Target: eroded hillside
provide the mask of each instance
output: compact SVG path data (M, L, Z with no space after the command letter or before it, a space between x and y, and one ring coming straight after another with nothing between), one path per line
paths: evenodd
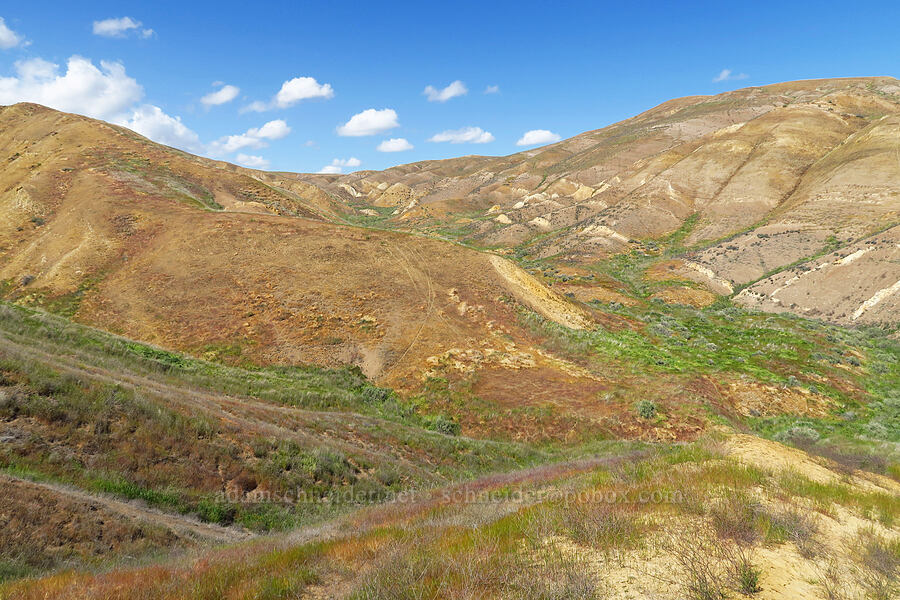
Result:
M721 296L733 296L738 303L858 324L896 323L896 135L896 82L888 78L800 82L672 101L624 122L540 149L504 158L463 158L335 177L256 172L184 154L101 122L25 104L2 109L0 150L7 155L0 195L0 274L4 297L137 339L231 364L351 364L423 406L451 415L469 435L518 439L586 439L597 434L652 439L690 439L700 434L714 414L773 417L785 413L820 418L869 401L884 377L871 368L883 358L865 336L851 340L787 317L770 319L732 308ZM631 406L644 397L655 398L667 416L661 420L638 419Z
M801 81L739 90L712 97L691 97L670 101L628 120L542 148L500 158L474 157L417 163L377 172L362 172L341 176L299 176L386 226L411 228L562 265L585 268L616 253L629 251L693 223L684 243L688 259L703 267L697 280L715 294L731 294L736 287L753 286L738 302L765 310L787 310L843 323L897 323L896 284L898 280L896 232L885 232L898 224L900 190L900 83L891 78ZM877 251L860 258L849 273L829 279L799 277L785 294L775 272L787 269L793 277L815 268L818 257L836 250L832 263L852 254L861 245ZM828 294L812 293L825 285Z
M755 594L760 598L817 598L841 589L854 596L896 593L900 570L897 527L900 353L898 342L898 85L895 79L873 78L792 83L672 101L618 124L543 148L503 158L468 157L337 177L258 172L188 155L108 124L26 103L0 109L0 478L0 597L292 598L499 597L655 597L667 593ZM257 533L296 530L245 542Z

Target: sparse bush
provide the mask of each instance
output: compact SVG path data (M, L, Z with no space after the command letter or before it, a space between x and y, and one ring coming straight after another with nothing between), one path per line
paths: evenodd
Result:
M818 530L817 525L807 513L792 508L768 514L768 529L766 533L766 538L773 542L789 541L793 542L802 556L808 559L817 555L820 550L816 537Z
M752 560L752 555L748 549L742 548L736 545L734 555L732 558L732 575L734 579L735 586L740 593L747 595L751 595L762 591L760 584L761 570L754 566Z
M649 400L642 400L637 403L636 408L637 414L642 418L648 420L653 419L657 413L657 408L655 403Z
M675 560L681 569L679 583L687 597L693 600L724 600L727 596L727 572L719 557L719 545L704 535L674 535L664 543L664 548Z
M635 517L616 506L602 503L581 503L566 505L563 515L563 525L574 542L604 551L629 547L634 545L641 533L640 526Z
M757 522L762 512L762 507L757 503L752 501L744 494L730 490L726 495L710 508L710 515L713 527L719 538L723 540L729 540L743 544L753 544L758 538Z
M441 414L427 419L427 428L433 431L447 435L455 436L460 434L461 430L460 424L448 417Z
M849 597L846 582L840 567L834 558L829 558L824 564L819 567L819 572L818 583L822 593L824 600L848 600Z
M786 430L778 433L774 438L778 441L801 447L805 447L815 443L820 439L820 434L814 429L806 425L795 425Z
M900 593L900 541L896 540L890 541L871 529L862 529L857 532L857 540L854 548L859 572L859 581L866 593L866 597L872 600L891 600L897 598Z

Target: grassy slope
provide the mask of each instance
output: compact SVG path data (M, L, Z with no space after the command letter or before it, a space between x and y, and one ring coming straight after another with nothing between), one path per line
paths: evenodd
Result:
M815 481L803 473L750 466L729 456L719 441L704 442L526 471L508 476L492 476L403 503L360 511L319 530L303 530L284 538L262 540L211 553L198 560L101 574L65 573L38 581L0 586L0 597L38 598L53 592L59 597L100 598L108 594L149 599L204 598L294 598L310 592L324 597L367 598L613 598L618 590L646 590L695 598L720 598L773 585L786 565L810 579L783 592L822 594L835 585L874 598L888 598L897 590L900 543L895 526L899 497L882 489L868 490L848 481ZM844 521L852 522L845 544L834 544Z
M196 515L203 520L261 530L284 529L335 514L354 504L377 502L406 489L431 487L489 471L506 470L546 460L557 451L458 437L452 420L417 410L386 389L375 387L353 368L331 370L309 367L242 369L194 359L91 329L42 312L3 303L0 309L0 426L6 441L0 448L0 469L14 477L65 484L126 499L137 499L164 511ZM311 502L281 502L301 496ZM247 493L260 498L248 503Z
M579 281L587 285L604 284L634 301L630 304L594 302L590 303L606 320L618 316L628 327L600 328L590 331L572 331L523 310L522 319L557 354L607 370L618 368L620 380L632 382L616 392L634 403L648 399L646 387L633 382L673 377L682 382L700 377L719 383L737 379L827 397L831 403L828 415L807 416L794 414L760 415L738 415L707 405L714 421L723 419L738 427L747 427L764 436L792 443L850 464L900 476L900 347L890 327L846 328L786 313L772 314L742 309L723 296L706 308L666 303L653 296L665 287L700 287L684 279L661 280L649 275L662 262L687 257L695 248L683 245L698 220L690 217L680 229L661 239L641 240L641 248L592 265L589 273L573 277L559 272L566 264L552 259L533 260L527 243L514 253L520 264L552 287Z

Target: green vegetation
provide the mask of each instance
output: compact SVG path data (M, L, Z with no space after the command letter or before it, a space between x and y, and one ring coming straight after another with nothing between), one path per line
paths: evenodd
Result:
M147 600L177 597L217 598L251 594L253 598L293 597L315 583L359 599L511 597L531 599L558 598L608 598L612 592L608 577L645 577L651 588L666 589L694 599L729 598L738 593L750 596L766 588L772 570L760 566L759 548L789 554L795 551L814 564L830 565L839 554L843 568L827 571L814 583L823 594L848 582L840 580L847 572L869 597L888 599L896 593L900 566L900 545L873 529L859 529L846 548L826 550L818 523L828 523L802 507L816 496L798 488L789 476L745 466L714 450L715 444L660 446L648 453L609 456L590 465L562 464L522 472L517 477L491 476L478 481L471 495L452 503L453 489L388 510L365 510L346 519L336 535L309 543L261 540L208 554L194 570L167 566L128 570L113 580L72 572L44 580L7 584L0 592L31 598L63 583L88 599L111 593L110 585L139 590ZM837 504L864 518L866 508L858 503L864 491L833 495L820 509L832 511ZM171 596L172 589L184 589L186 594Z
M201 208L211 210L222 210L224 207L215 201L214 194L201 185L175 174L166 163L153 162L142 155L131 153L124 153L119 155L104 155L106 163L105 168L111 172L125 173L134 178L145 182L171 198Z
M0 305L0 333L6 340L0 352L0 418L14 433L13 442L0 446L0 469L15 477L61 483L137 501L167 511L196 515L203 520L223 524L238 523L255 530L282 530L362 504L382 501L405 489L438 485L488 471L505 470L547 460L553 453L515 444L477 441L459 436L459 424L444 415L423 412L388 389L373 386L357 368L327 369L308 367L238 368L201 360L97 331L40 311L4 303ZM258 488L267 493L249 502L242 496ZM221 489L226 482L236 492L222 496Z
M640 400L636 406L636 411L641 418L649 420L654 418L657 413L657 407L652 401L646 400Z

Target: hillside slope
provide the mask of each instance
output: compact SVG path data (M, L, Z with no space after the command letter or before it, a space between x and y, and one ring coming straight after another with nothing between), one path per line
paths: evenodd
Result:
M449 415L470 435L511 439L585 439L599 435L685 440L697 436L713 414L773 416L787 412L819 417L868 400L885 375L867 368L881 360L877 343L788 319L771 320L718 305L703 311L721 293L747 304L850 322L896 324L896 188L893 126L896 82L886 78L791 83L670 102L622 123L547 147L504 158L463 158L340 177L262 173L188 155L101 122L28 104L0 108L0 151L8 156L0 177L0 290L5 298L140 340L229 364L353 365L429 410ZM765 224L719 243L712 239L747 223L741 194L698 201L702 189L735 187L744 176L746 191L762 198L749 220ZM395 176L430 191L408 209L381 206ZM868 177L867 200L821 195L824 184L852 189L859 177ZM632 406L651 397L667 412L664 420L639 419ZM544 208L564 203L558 215L576 215L554 223ZM451 236L468 245L492 245L491 253L447 242ZM782 172L787 159L800 161L793 179ZM528 224L537 217L556 224L551 232ZM665 180L682 194L655 195ZM778 391L789 382L803 383L804 391ZM748 165L768 165L759 178Z
M97 121L30 105L17 105L0 111L0 152L7 156L0 186L0 278L3 294L23 304L35 305L120 334L213 359L261 364L359 365L367 376L407 389L420 388L424 374L445 359L447 351L475 352L486 369L484 381L505 377L524 363L554 380L558 390L577 398L596 392L597 383L560 361L531 351L532 336L518 321L518 305L569 325L587 326L591 313L543 287L517 267L491 255L419 236L351 227L325 220L332 208L266 185L242 170L183 154ZM496 394L505 395L503 385L495 385Z
M670 101L630 119L541 148L499 158L473 157L415 163L377 172L362 172L340 176L296 176L361 209L387 207L385 225L448 234L473 244L509 250L520 249L530 257L584 267L691 224L684 243L690 258L712 272L704 283L723 294L716 282L728 282L725 289L758 283L737 301L764 310L789 310L847 324L898 322L897 303L871 300L878 294L893 296L900 273L896 267L896 232L878 235L899 223L900 201L900 82L891 78L854 78L792 82ZM836 261L854 252L856 244L879 250L858 259L850 275L830 280L800 278L785 299L770 295L779 287L772 272L789 267L794 275L807 271L820 254L837 250ZM830 290L823 297L812 292L823 284Z

